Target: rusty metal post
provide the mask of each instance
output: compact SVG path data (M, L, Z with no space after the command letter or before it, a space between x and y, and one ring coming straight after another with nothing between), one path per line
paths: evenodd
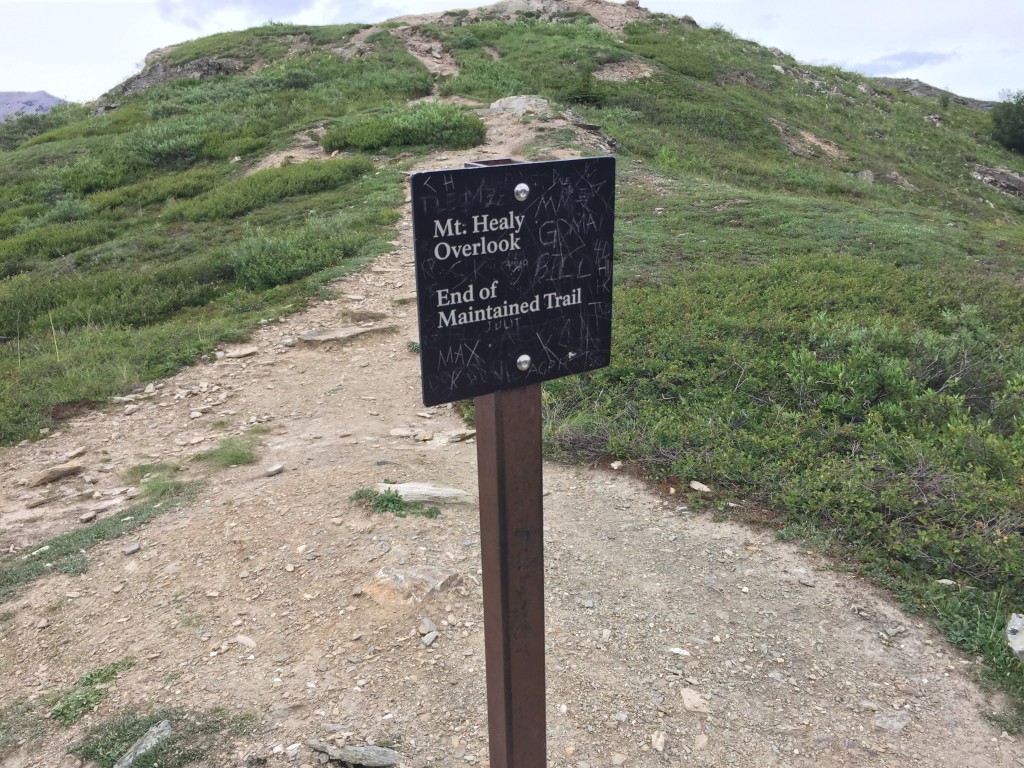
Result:
M546 719L545 706L542 461L541 444L541 385L535 384L475 398L480 509L487 692L491 768L546 768Z

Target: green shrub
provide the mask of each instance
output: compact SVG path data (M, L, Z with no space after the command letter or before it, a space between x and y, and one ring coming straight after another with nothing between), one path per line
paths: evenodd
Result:
M203 157L203 149L209 133L217 132L211 121L198 115L179 118L169 118L153 124L127 135L122 141L122 150L144 166L163 168L183 167L192 163Z
M53 205L43 210L34 218L23 220L18 228L19 232L24 232L46 224L55 223L65 223L87 218L93 213L89 204L78 198L67 194Z
M653 21L636 22L626 27L627 43L639 55L656 60L663 66L677 74L713 83L718 70L717 58L719 49L704 42L712 35L712 30L688 30L680 26L677 20L658 19Z
M0 213L0 238L5 238L23 231L26 222L39 218L49 210L49 206L42 203L30 203L12 207Z
M607 101L607 95L599 89L593 74L593 66L584 66L566 89L565 96L569 101L592 106L601 106Z
M351 148L369 151L417 146L445 147L455 149L477 146L486 139L486 130L480 118L455 105L427 102L405 108L351 118L326 132L321 141L327 152Z
M222 176L211 169L197 169L182 173L150 179L108 191L95 193L89 197L88 202L98 210L103 210L126 206L140 208L163 203L169 200L193 198L213 188Z
M260 171L226 184L169 210L167 214L169 219L196 221L232 218L283 199L330 190L348 184L373 169L373 164L363 156L290 165Z
M318 45L337 44L344 41L361 26L353 24L318 26L298 25L271 21L263 25L240 31L219 33L183 43L175 47L161 57L164 62L173 65L182 64L201 58L226 56L251 62L257 59L272 60L279 58L287 52L295 37L306 38Z
M250 290L262 290L293 281L340 264L347 259L357 256L366 238L345 232L340 223L312 215L298 231L277 236L258 231L248 236L234 249L231 261L239 284Z
M232 268L216 255L203 254L162 265L148 266L130 271L104 270L82 275L51 276L47 280L26 273L0 282L0 335L12 336L27 332L47 333L53 327L62 330L98 325L141 327L163 319L183 308L200 306L214 299L233 276Z
M70 753L82 760L101 768L112 768L129 749L153 726L164 720L170 720L173 730L170 736L133 761L135 768L184 768L207 763L210 755L222 751L224 745L253 732L259 719L250 713L241 713L218 709L197 711L167 708L151 711L140 711L134 707L123 710L114 716L92 724L84 734L81 741L70 748Z
M991 112L993 138L1005 147L1020 152L1024 152L1024 89L1013 93L1007 92L1003 101L995 105Z
M311 88L317 81L317 75L313 72L306 70L293 70L284 71L277 80L279 87L286 89L296 89L298 90Z
M259 443L258 434L249 433L241 436L224 438L215 448L194 455L195 460L208 462L219 468L227 468L255 463L259 457L257 450Z
M983 281L977 273L891 267L869 256L812 255L828 246L820 237L832 230L820 223L819 240L808 257L782 256L749 261L732 256L729 265L694 259L671 279L652 279L653 286L617 287L613 363L608 369L547 384L547 441L556 449L590 461L617 456L634 462L650 476L676 484L697 478L730 495L738 494L773 511L796 531L822 530L846 544L863 565L888 583L915 594L937 579L952 579L975 591L943 621L958 622L974 613L981 626L1005 621L1005 615L978 614L981 605L1019 611L1024 585L1024 369L1019 293L1007 277ZM758 226L761 238L786 225L785 248L799 248L799 214L775 212L772 227ZM871 240L905 259L911 254L876 220ZM994 669L1010 671L1003 650L985 646ZM929 598L913 603L942 613L954 610ZM729 208L726 223L758 217ZM976 635L963 634L956 640L964 647L979 647ZM1019 668L1005 684L1024 688ZM959 304L968 293L980 303ZM720 248L730 234L718 232Z
M461 64L459 72L455 77L441 84L440 91L443 95L461 95L488 100L493 100L534 90L527 83L527 76L512 62L505 59L494 61L487 59L474 59ZM458 38L456 45L462 44L463 38ZM465 44L472 45L476 37Z
M59 170L55 180L67 191L80 195L84 195L101 190L111 189L130 182L139 176L139 165L130 157L114 151L82 155L71 165Z
M130 669L134 666L135 660L128 658L83 674L77 681L73 689L64 693L50 712L50 718L64 726L69 726L79 721L85 714L94 710L109 696L108 684L112 682L120 672Z
M68 103L58 105L45 114L26 114L0 122L0 151L12 151L20 145L34 137L76 121L86 118L89 113L88 106L77 104Z
M108 240L116 231L114 226L106 222L84 221L83 222L51 223L34 228L0 242L0 278L11 276L31 268L35 262L71 254L84 247Z

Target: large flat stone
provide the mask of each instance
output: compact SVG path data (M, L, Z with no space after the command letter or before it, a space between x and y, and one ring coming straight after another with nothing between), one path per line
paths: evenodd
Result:
M225 359L240 359L255 355L257 354L259 350L256 346L245 346L227 351L225 355Z
M311 739L307 741L307 745L313 750L327 756L330 761L338 761L355 766L364 766L368 768L387 768L398 765L404 758L402 754L390 749L374 746L349 746L335 747L321 741Z
M1009 645L1011 649L1018 658L1024 661L1024 615L1012 614L1008 623L1006 632Z
M84 469L83 465L73 461L72 461L50 467L42 471L32 478L29 483L30 487L37 487L55 482L62 479L81 473Z
M299 343L306 346L317 346L330 345L339 346L344 345L357 338L373 334L397 332L397 327L393 325L380 325L378 326L353 326L309 332L299 337Z
M390 484L382 483L376 485L375 490L379 493L391 491L399 494L403 500L410 502L441 503L474 503L477 499L470 493L460 489L436 486L426 483L410 483Z
M427 565L417 565L404 568L383 568L378 572L372 585L368 587L368 592L378 598L420 601L429 594L444 592L461 583L461 575L454 571Z

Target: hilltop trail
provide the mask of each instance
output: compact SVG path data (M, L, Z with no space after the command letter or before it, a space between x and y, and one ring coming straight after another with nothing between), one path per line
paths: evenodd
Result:
M79 578L56 574L21 589L3 608L14 615L0 626L1 703L69 686L84 672L127 656L137 660L98 711L38 748L0 757L2 767L57 766L84 728L127 706L138 712L161 706L245 708L265 718L258 734L227 745L208 765L318 764L305 739L348 736L349 743L392 742L416 768L487 763L478 512L474 504L446 504L437 520L374 514L347 499L355 490L384 481L421 481L476 491L474 444L446 439L465 427L450 409L421 407L417 358L407 346L416 338L410 220L404 209L393 252L334 285L335 297L255 331L245 355L187 368L135 402L79 417L54 436L0 453L0 533L6 546L21 547L78 524L83 492L123 499L121 472L141 463L181 461L256 422L266 426L260 463L211 473L195 503L156 519L132 536L98 546L88 553L89 570ZM620 472L545 464L548 755L552 766L966 766L976 768L1024 766L1024 747L984 719L1002 706L970 681L975 661L951 650L934 630L899 610L875 588L764 532L694 514ZM486 147L432 156L421 168L458 167L471 158L517 156L542 136L543 120L524 125L514 112L491 111ZM78 449L85 472L55 485L71 494L30 509L27 502L43 491L18 484ZM295 344L301 333L343 325L394 330L359 337L345 346ZM438 640L426 648L417 628L426 617L437 626ZM432 578L437 588L427 594L399 576ZM292 744L303 744L293 763L283 755ZM266 467L281 463L285 471L268 477ZM190 462L184 476L205 472ZM123 554L137 540L142 551Z

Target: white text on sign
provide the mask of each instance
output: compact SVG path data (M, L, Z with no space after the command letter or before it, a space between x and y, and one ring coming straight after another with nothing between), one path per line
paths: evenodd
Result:
M453 244L442 239L435 245L433 255L438 261L444 261L450 258L464 258L520 251L521 245L518 235L526 217L509 212L500 216L484 214L471 216L468 222L452 218L433 220L434 238L449 238L470 235L484 235L477 241L470 243ZM500 235L497 239L485 236L494 232Z
M582 288L577 288L567 293L550 292L534 295L531 299L514 302L503 301L502 303L478 308L471 305L477 299L485 301L495 299L499 284L497 280L489 286L485 286L477 290L473 284L461 290L439 289L436 294L438 308L451 307L457 305L470 305L459 309L449 309L440 311L438 315L438 327L443 328L501 319L548 310L559 309L582 304Z

